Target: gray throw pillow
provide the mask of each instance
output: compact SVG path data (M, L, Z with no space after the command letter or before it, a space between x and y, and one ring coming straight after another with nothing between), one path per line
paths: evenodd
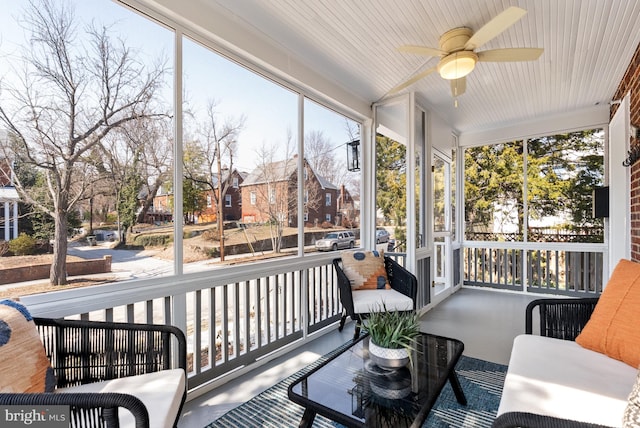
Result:
M623 418L623 428L640 428L640 372L639 372L634 386L629 396L628 402Z

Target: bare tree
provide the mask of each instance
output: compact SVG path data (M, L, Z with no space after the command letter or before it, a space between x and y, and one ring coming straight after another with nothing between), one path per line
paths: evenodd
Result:
M140 159L145 148L143 145L137 146L131 142L127 135L125 128L119 128L104 138L100 146L100 161L99 166L100 174L105 180L100 180L102 184L106 186L110 195L114 197L117 214L118 234L122 243L126 243L126 227L123 231L122 205L123 193L127 184L131 182L131 178L135 173L141 183L140 172L144 169L140 167ZM141 189L136 190L138 193Z
M255 209L259 214L258 221L266 221L270 227L272 247L275 252L281 252L284 228L288 226L297 226L298 198L298 175L297 171L298 161L293 147L291 134L289 132L284 147L273 145L263 144L256 152L259 161L254 171L245 179L244 183L255 196ZM317 177L310 165L304 160L304 200L305 210L317 210L323 201Z
M343 198L345 195L344 189L349 189L349 194L352 196L359 194L360 184L360 174L349 171L347 166L346 149L347 151L346 142L336 145L329 141L322 131L309 131L305 137L305 157L316 173L338 187L338 197ZM343 205L338 207L343 217L343 224L353 224L355 217L355 210L352 202L350 206L345 205L341 198ZM358 138L359 134L359 129L354 122L345 119L345 141L352 141Z
M209 100L207 108L207 119L200 127L199 138L188 143L185 150L184 169L185 178L206 188L212 195L216 208L216 216L220 247L220 260L224 261L224 229L223 225L224 215L224 199L232 183L234 170L233 163L237 145L237 138L244 127L245 116L234 118L229 116L222 118L216 109L217 103L213 100Z
M317 175L340 187L344 185L349 188L352 193L359 193L359 175L349 172L347 167L346 150L345 144L335 145L329 140L322 131L315 130L308 132L305 136L305 157ZM358 138L359 130L355 128L346 120L345 128L347 141L351 141Z
M139 165L137 170L143 183L141 191L141 206L137 214L136 223L143 223L147 213L153 205L153 201L162 185L172 178L173 139L169 117L159 119L148 119L132 121L123 125L118 132L127 147L127 151L137 154L135 160Z
M284 228L288 223L291 212L295 207L294 203L297 199L297 191L293 195L289 193L295 189L291 182L292 174L295 170L295 158L291 158L290 144L286 144L286 158L280 161L275 160L279 151L277 147L264 144L257 150L257 156L260 160L256 168L252 173L254 177L250 179L251 175L247 179L245 183L250 180L255 184L252 188L255 193L256 201L255 205L263 218L269 225L273 252L281 253Z
M342 146L335 147L327 138L322 131L313 130L306 133L304 143L304 149L305 157L316 173L332 183L337 184L341 174L343 174L344 167L341 168L339 164L336 160L336 149ZM340 151L339 155L345 154Z
M107 27L88 26L85 38L78 34L74 12L66 3L53 0L30 1L24 19L25 29L31 32L31 46L23 48L23 72L20 84L2 87L2 95L9 95L10 99L0 98L0 120L16 137L16 144L3 148L6 156L15 152L21 153L30 165L43 171L54 209L44 207L31 197L28 191L18 180L15 184L22 198L52 215L55 221L54 256L50 274L51 284L58 285L66 283L67 217L70 211L86 194L92 166L84 159L111 131L127 122L155 116L153 100L163 81L165 66L158 64L149 67L136 61L136 56L122 40L113 40Z

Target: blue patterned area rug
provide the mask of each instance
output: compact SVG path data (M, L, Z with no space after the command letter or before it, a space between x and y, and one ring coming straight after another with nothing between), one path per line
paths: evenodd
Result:
M458 377L468 402L466 406L459 405L450 384L446 385L424 424L422 428L461 428L489 428L495 418L499 403L507 367L503 365L469 357L463 355L456 366ZM350 342L322 357L316 362L295 373L247 402L231 410L204 428L235 428L244 427L248 428L267 427L278 428L298 426L303 413L303 408L290 401L287 396L287 388L291 383L329 358L344 347L351 344ZM314 420L313 427L329 428L342 426L319 415Z

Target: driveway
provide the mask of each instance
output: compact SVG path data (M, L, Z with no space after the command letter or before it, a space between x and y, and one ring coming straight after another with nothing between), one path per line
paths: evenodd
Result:
M110 248L107 244L100 244L96 246L80 245L76 245L70 244L67 251L69 255L76 256L85 259L100 259L107 255L112 256L112 273L116 274L119 280L137 279L169 275L173 272L173 262L153 257L153 252L146 250L136 250L114 249Z
M67 252L68 255L76 256L85 259L98 259L102 258L106 255L112 255L112 274L116 275L118 280L139 279L171 275L174 270L173 261L162 259L157 257L153 257L156 251L152 250L136 250L114 249L110 248L111 243L101 243L95 246L90 246L77 243L70 243ZM213 269L217 266L211 264L211 260L206 260L202 262L187 263L182 266L185 273L194 272Z

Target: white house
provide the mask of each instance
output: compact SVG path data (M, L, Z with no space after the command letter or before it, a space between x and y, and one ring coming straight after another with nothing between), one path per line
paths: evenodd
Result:
M6 159L0 161L0 239L7 241L18 237L18 207L19 197L17 191L13 185L10 164Z

